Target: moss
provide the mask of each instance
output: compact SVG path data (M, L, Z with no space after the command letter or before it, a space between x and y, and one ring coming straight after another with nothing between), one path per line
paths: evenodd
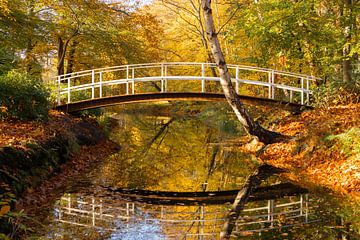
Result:
M336 135L331 135L326 137L325 140L328 141L335 143L334 147L339 147L340 151L346 155L347 157L354 156L358 158L360 157L360 128L352 128L347 131L343 133Z

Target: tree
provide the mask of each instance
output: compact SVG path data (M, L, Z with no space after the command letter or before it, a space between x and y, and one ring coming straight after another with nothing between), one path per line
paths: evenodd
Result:
M249 134L257 137L262 143L268 144L276 142L282 139L282 135L281 134L264 129L259 123L255 122L246 109L237 94L232 84L230 75L228 71L225 59L220 46L215 28L214 22L212 14L211 4L211 0L202 0L202 6L204 13L205 24L207 37L209 41L211 50L220 75L220 82L224 93L227 100L229 104L232 108L240 122L241 122L246 130Z

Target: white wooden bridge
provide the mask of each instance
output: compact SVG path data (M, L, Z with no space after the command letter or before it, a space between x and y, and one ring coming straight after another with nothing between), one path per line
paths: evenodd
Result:
M71 73L55 77L58 107L59 110L76 111L128 102L133 102L163 100L218 100L223 97L219 78L215 73L216 65L212 63L179 62L169 63L162 63L136 64L102 68ZM279 102L290 105L305 106L311 105L311 98L312 90L315 86L314 82L320 79L313 76L270 69L248 66L229 64L228 68L237 93L246 100L260 100L270 102Z

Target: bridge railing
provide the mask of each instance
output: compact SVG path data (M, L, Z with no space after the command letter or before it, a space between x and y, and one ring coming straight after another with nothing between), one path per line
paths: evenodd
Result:
M221 228L227 219L229 205L170 206L154 205L149 204L102 198L96 198L92 196L82 197L68 194L62 197L55 210L56 221L73 225L93 228L106 229L113 232L131 229L131 224L135 224L154 225L158 226L162 234L166 235L166 239L173 237L177 238L201 236L211 236L214 238L219 235ZM270 231L274 229L302 225L318 221L312 208L307 194L300 194L300 196L263 201L258 202L246 207L236 223L235 228L232 234L236 236L246 235L250 232L257 233L265 231ZM116 228L122 224L128 228ZM149 232L143 232L144 235L149 234Z
M183 88L189 89L193 92L221 93L222 89L216 82L220 82L220 78L216 75L216 65L211 63L203 63L180 62L176 63L156 63L128 65L109 67L83 71L57 76L55 82L57 86L57 97L58 105L75 102L72 98L81 96L81 100L86 100L117 95L126 95L142 93L161 92L181 92ZM275 99L309 105L311 104L310 100L311 90L314 86L313 82L319 79L312 76L263 68L249 66L228 64L228 68L237 93L244 95L253 95L271 99ZM152 83L152 89L143 86L148 82ZM108 90L109 87L114 88L109 95ZM180 80L183 84L178 84ZM62 96L66 96L64 100Z

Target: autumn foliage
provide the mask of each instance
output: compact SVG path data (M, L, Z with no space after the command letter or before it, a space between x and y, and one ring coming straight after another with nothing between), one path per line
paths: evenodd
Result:
M279 132L292 137L292 140L286 142L274 144L266 150L262 158L263 160L277 166L284 167L291 170L291 177L297 181L309 179L309 182L315 183L342 193L348 193L359 196L360 186L360 153L359 149L360 139L360 104L353 104L353 105L334 107L326 109L317 109L316 111L306 112L299 117L295 116L289 117L283 120L277 128Z

